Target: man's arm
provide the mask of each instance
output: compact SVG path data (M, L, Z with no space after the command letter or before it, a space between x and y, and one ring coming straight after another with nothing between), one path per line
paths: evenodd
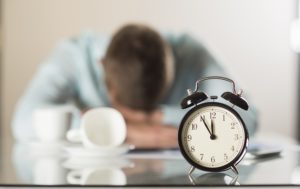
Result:
M162 106L163 117L164 123L179 126L181 120L188 110L181 110L180 103L183 97L187 96L186 91L188 88L194 90L196 80L208 76L224 76L233 79L227 72L224 66L200 43L195 39L187 35L182 35L178 37L171 36L167 37L167 40L170 44L176 60L176 74L172 90L169 97L167 97L165 105ZM245 111L239 108L235 108L241 115L245 122L251 135L254 134L257 127L258 114L254 104L249 99L247 96L247 91L244 91L250 107L248 111ZM216 95L220 96L224 92L232 90L232 85L227 82L221 81L207 81L200 85L200 90L203 91L209 95ZM238 84L240 82L235 80Z
M76 80L75 76L76 72L76 68L73 63L77 60L75 54L78 54L77 50L71 42L65 42L61 43L47 61L42 64L23 95L17 104L12 124L12 129L14 138L18 140L28 140L34 138L34 132L31 121L32 117L32 114L36 109L51 105L66 104L75 99L76 95Z

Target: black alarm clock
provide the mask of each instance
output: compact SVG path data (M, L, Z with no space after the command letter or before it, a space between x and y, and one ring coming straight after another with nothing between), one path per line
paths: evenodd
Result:
M206 171L213 172L218 172L232 169L237 175L238 173L236 166L243 158L247 150L249 135L245 123L234 107L238 107L244 110L248 110L249 107L247 101L241 96L242 90L237 93L236 91L235 82L229 78L217 76L209 76L196 81L196 86L194 91L188 88L188 96L183 99L180 106L184 109L191 108L182 119L178 132L178 141L181 152L184 157L192 166L189 172L190 175L196 168ZM233 87L231 92L225 92L220 96L230 104L218 102L218 96L209 96L204 92L198 90L200 83L212 79L216 79L231 82Z

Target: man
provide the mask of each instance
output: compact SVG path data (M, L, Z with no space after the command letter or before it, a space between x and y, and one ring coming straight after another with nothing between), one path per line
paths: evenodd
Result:
M128 131L127 142L142 148L169 148L177 146L177 127L185 112L179 106L181 99L186 96L186 88L193 88L196 80L204 76L215 75L226 75L223 69L203 46L187 35L177 36L167 36L163 39L157 32L147 26L130 24L121 28L111 39L94 35L90 33L62 42L50 57L41 67L31 83L25 94L18 103L13 123L13 133L16 139L23 140L34 138L31 122L31 114L35 109L52 104L73 104L82 112L91 108L105 106L111 106L120 111L126 120ZM223 83L214 83L211 88L204 84L201 89L212 95L219 95L228 86ZM252 134L256 125L256 117L254 109L250 109L244 118Z

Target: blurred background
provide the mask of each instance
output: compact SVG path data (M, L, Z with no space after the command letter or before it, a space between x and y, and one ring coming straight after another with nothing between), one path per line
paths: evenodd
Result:
M241 85L260 111L260 118L259 133L275 133L285 136L296 138L298 109L297 110L298 96L298 61L297 54L290 49L290 30L291 22L296 18L297 0L228 0L224 1L214 0L128 0L124 1L112 0L0 0L0 68L1 138L2 146L10 145L11 141L10 123L16 102L23 92L41 62L46 59L57 43L62 39L77 35L84 31L89 30L101 33L110 34L123 25L130 22L137 22L149 24L158 30L173 33L189 33L202 41L227 68L237 82Z

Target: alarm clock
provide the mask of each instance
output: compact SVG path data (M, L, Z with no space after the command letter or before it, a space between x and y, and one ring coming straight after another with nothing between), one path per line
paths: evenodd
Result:
M247 111L249 107L247 102L242 96L242 90L236 92L235 82L229 78L218 76L209 76L196 81L194 92L190 89L187 90L188 96L183 99L181 103L182 109L191 108L182 119L178 132L178 141L181 153L184 157L192 166L189 172L189 176L196 168L204 171L215 172L225 171L231 168L237 176L238 172L236 166L243 158L247 150L249 135L245 123L234 107L237 107ZM221 80L232 83L232 91L222 93L221 98L225 99L224 103L218 100L218 96L209 96L204 92L199 90L199 86L202 82L214 79Z

